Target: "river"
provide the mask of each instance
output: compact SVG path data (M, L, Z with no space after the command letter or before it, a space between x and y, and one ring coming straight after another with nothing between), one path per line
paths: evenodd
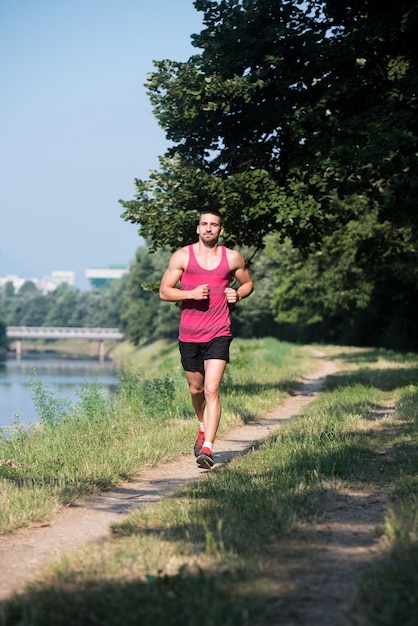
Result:
M51 391L53 395L67 399L72 403L76 401L78 391L87 383L95 382L112 392L116 391L119 381L114 364L109 361L100 362L97 360L71 359L32 353L23 356L21 360L12 357L0 362L0 427L10 426L14 423L26 424L39 422L39 417L36 413L28 383L36 377L42 381Z

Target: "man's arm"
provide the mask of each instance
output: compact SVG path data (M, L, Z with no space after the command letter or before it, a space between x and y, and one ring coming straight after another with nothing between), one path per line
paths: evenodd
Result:
M229 250L228 261L232 271L233 271L235 277L239 283L238 289L227 288L225 291L226 296L229 303L234 303L249 296L253 290L253 281L249 271L246 267L244 257L237 251L233 250Z
M190 299L199 300L206 300L209 296L209 289L208 284L201 285L192 290L182 290L177 287L188 261L188 253L187 249L183 248L174 253L171 258L168 266L162 278L160 286L160 298L165 301L174 302L179 302Z

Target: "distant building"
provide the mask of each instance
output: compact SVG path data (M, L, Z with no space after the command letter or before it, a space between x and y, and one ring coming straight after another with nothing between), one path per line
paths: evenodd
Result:
M47 276L40 280L36 278L25 278L14 275L8 275L0 278L0 288L8 283L12 283L16 294L26 282L32 282L40 292L45 294L54 291L60 284L65 283L71 286L75 286L75 273L72 271L62 271L58 270L51 273L51 275Z
M92 287L100 288L108 285L110 281L120 279L125 274L129 272L129 269L127 265L110 265L106 268L91 268L86 270L85 276L89 281Z
M53 291L61 284L65 283L70 286L75 287L75 272L71 271L58 270L56 271L52 271L51 275L47 276L40 280L38 286L39 290L43 293L48 293Z
M23 278L16 275L9 274L0 278L0 287L4 287L8 283L12 283L15 293L19 291L23 285L25 283L29 281L33 283L38 287L39 280L35 278Z

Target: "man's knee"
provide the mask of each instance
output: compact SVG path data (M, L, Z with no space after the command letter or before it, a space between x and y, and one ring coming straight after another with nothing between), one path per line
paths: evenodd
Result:
M204 385L204 390L205 398L208 399L215 399L219 397L220 391L220 386L216 383L208 383Z
M190 383L189 384L189 390L191 395L194 396L198 396L204 393L204 389L203 385L197 384L192 382Z

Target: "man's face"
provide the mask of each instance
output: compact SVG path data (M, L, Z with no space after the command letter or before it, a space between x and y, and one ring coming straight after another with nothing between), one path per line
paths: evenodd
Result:
M197 227L197 232L201 240L206 244L213 245L217 243L219 237L222 232L221 220L218 216L209 213L201 215L199 223Z

